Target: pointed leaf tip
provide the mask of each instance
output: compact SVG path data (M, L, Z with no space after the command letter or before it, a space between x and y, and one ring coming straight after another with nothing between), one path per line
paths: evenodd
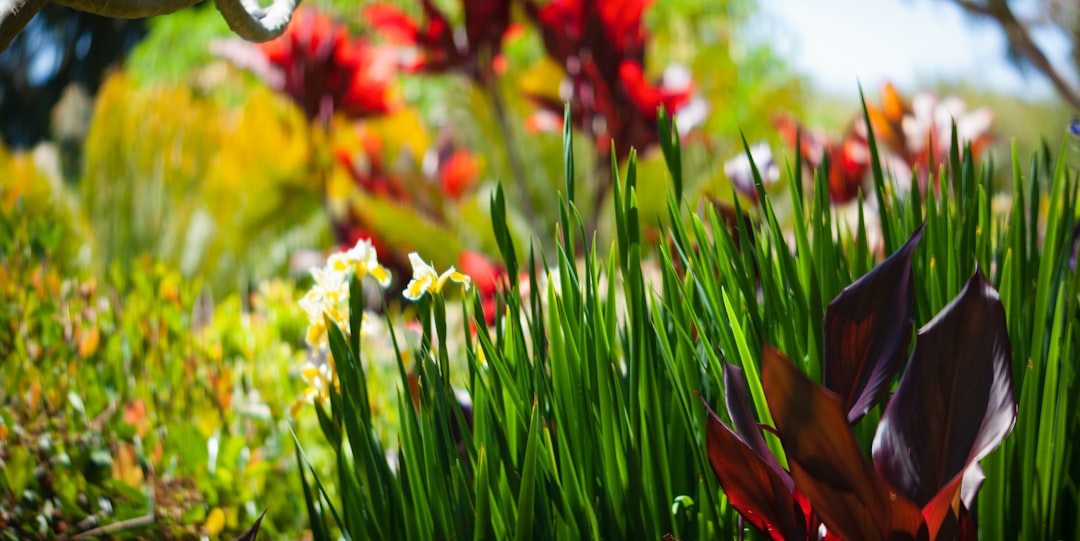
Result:
M824 323L825 340L824 344L825 358L823 369L824 385L841 396L848 421L852 425L880 401L895 375L900 369L907 354L915 312L915 297L911 261L914 251L921 239L924 226L920 226L911 236L904 246L869 272L844 289L827 307Z
M259 516L251 527L241 535L237 537L235 541L255 541L257 537L261 524L267 510L264 510Z
M882 418L873 445L873 457L877 471L923 509L932 535L956 508L961 492L965 501L973 500L980 475L977 462L998 446L1011 430L1015 421L1017 409L1011 376L1011 346L1007 332L1005 313L998 294L986 280L981 270L977 269L957 297L919 331L909 364Z
M739 436L768 466L777 471L786 473L768 447L762 435L746 390L748 385L744 371L740 367L724 362L723 367L723 383L725 403L728 413ZM790 491L794 489L793 483L788 475L784 475L785 484Z

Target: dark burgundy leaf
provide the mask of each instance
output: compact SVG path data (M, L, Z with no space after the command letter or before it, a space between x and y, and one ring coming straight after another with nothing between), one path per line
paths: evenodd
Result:
M872 541L914 537L922 521L919 509L908 499L877 474L862 454L851 431L839 396L813 382L778 351L766 345L763 357L763 383L772 416L782 441L797 490L806 496L832 535L839 539Z
M748 522L775 541L809 539L808 534L816 534L816 523L810 530L803 508L789 487L792 483L789 474L781 469L775 468L721 421L706 403L708 410L707 447L710 463L731 505L737 509ZM776 462L770 453L772 464Z
M742 440L771 468L778 472L783 472L782 477L789 492L794 492L794 484L789 475L780 465L765 442L760 430L746 391L747 387L747 381L741 367L723 362L723 383L726 407L733 424Z
M848 422L854 424L871 408L879 402L907 355L914 315L914 289L912 281L911 257L922 235L922 226L911 235L904 246L868 273L843 290L828 306L824 321L824 351L823 382L826 387L840 395Z
M250 529L244 532L244 533L237 537L235 541L255 541L257 537L261 524L261 522L265 515L265 509L253 524Z
M961 490L966 481L965 499L972 498L981 474L969 468L995 448L1012 429L1017 410L1011 377L1011 351L1004 311L998 294L986 281L979 268L958 296L918 333L910 362L881 420L873 445L873 459L878 472L901 490L904 495L923 507L932 535L937 529L936 518L944 515L944 509L928 509L929 504L958 510Z

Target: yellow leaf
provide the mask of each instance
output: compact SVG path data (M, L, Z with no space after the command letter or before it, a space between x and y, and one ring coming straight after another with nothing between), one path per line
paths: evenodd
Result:
M117 450L115 454L112 466L113 472L113 477L123 481L133 487L140 487L144 481L143 472L138 462L138 458L133 444L129 443L123 443Z
M562 101L559 91L561 83L565 79L565 74L561 65L546 56L543 61L537 63L523 72L518 81L519 89L525 94L549 98L558 102Z
M225 515L221 508L214 508L209 514L203 525L206 535L212 538L216 538L224 528L225 522Z
M87 328L83 328L80 332L78 340L78 353L81 358L87 358L95 353L99 346L100 340L100 331L95 325Z
M369 119L364 122L363 128L373 133L383 141L385 156L400 156L404 153L408 153L416 163L420 163L430 143L429 132L417 110L410 108L403 108L391 114ZM339 130L336 134L345 135L346 130ZM354 132L351 137L357 137Z

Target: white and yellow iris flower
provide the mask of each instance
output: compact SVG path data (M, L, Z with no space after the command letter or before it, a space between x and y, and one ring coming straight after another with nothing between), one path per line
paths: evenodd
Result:
M437 273L434 268L423 260L415 251L408 256L413 269L413 276L403 294L405 298L415 301L420 299L426 294L439 294L447 281L452 281L463 285L466 290L470 287L471 283L470 277L458 271L452 266L441 274Z
M349 270L353 271L356 276L361 279L368 275L372 276L381 287L385 288L389 286L391 279L391 274L379 262L377 258L377 252L373 244L368 240L360 239L354 247L344 252L333 254L329 259L327 263L328 270L344 274Z

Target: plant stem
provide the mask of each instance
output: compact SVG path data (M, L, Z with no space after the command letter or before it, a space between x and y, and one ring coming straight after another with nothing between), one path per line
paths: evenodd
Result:
M99 527L80 533L71 538L73 540L85 539L93 537L103 536L121 531L140 528L148 526L154 523L154 514L147 514L149 515L140 516Z

